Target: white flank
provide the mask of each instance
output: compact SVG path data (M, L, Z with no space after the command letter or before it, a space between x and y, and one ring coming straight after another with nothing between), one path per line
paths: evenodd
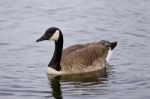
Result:
M50 67L48 67L47 72L49 74L61 75L63 73L60 71L58 71Z
M111 56L112 52L111 48L109 48L107 57L106 58L107 63L108 62Z
M59 30L56 30L55 32L50 39L51 40L57 41L59 38L59 34L60 36Z

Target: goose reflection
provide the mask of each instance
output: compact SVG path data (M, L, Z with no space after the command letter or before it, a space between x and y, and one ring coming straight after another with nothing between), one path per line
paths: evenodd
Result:
M103 84L107 81L108 73L108 71L107 73L105 68L104 70L100 71L93 72L85 74L68 75L63 75L59 76L53 75L47 75L48 78L50 83L49 82L51 89L52 87L52 96L56 99L63 99L61 88L61 83L66 84L68 84L68 82L71 82L72 85L76 87L80 87L81 88L94 85ZM84 85L86 86L83 86Z
M60 76L56 76L54 77L50 79L49 78L51 89L52 87L52 94L55 99L62 99L62 94L60 82Z

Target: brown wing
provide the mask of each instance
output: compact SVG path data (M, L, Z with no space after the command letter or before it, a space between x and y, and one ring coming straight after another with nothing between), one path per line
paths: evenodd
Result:
M69 47L64 49L62 54L64 55L62 55L63 57L69 55L67 54L71 54L76 51L81 50L81 49L91 45L98 44L95 42L91 43L83 44L79 44L73 45Z
M100 45L102 44L94 43L90 43L88 44L82 45L78 45L74 46L71 48L65 49L63 53L61 62L62 70L66 70L74 68L85 68L85 66L87 67L92 65L94 61L95 61L101 57L102 59L103 57L104 51L102 46ZM81 49L79 49L75 47L79 47ZM66 54L67 53L69 54Z
M72 53L73 52L81 49L87 46L83 44L76 44L78 45L74 45L67 48L63 50L63 54L62 52L63 56L62 54L63 57L67 55Z

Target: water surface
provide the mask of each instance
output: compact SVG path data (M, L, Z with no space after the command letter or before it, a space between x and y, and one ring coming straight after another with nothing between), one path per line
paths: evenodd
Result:
M100 99L150 99L150 74L149 76L150 68L150 30L150 0L35 0L0 0L0 70L1 68L0 77L0 99L51 99L55 98L60 99ZM109 63L110 64L102 76L97 74L93 75L85 75L82 77L75 76L63 77L55 77L49 78L46 73L47 64L48 64L52 56L54 47L53 42L47 42L35 43L36 39L40 37L47 28L53 26L58 26L63 32L65 40L64 46L66 47L73 44L80 43L84 43L106 39L112 41L118 41L118 46L114 51Z

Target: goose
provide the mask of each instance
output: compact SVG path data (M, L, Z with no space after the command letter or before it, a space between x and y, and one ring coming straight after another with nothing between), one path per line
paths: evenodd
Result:
M113 49L117 46L117 42L110 42L106 40L102 40L98 42L93 42L85 44L78 44L70 46L64 49L63 48L63 36L62 32L59 28L55 27L49 27L45 32L40 38L35 41L38 42L46 40L50 40L54 41L55 45L55 48L53 56L51 60L48 65L47 73L50 74L62 75L69 74L76 74L92 72L99 70L101 70L105 68L108 61L111 55Z

